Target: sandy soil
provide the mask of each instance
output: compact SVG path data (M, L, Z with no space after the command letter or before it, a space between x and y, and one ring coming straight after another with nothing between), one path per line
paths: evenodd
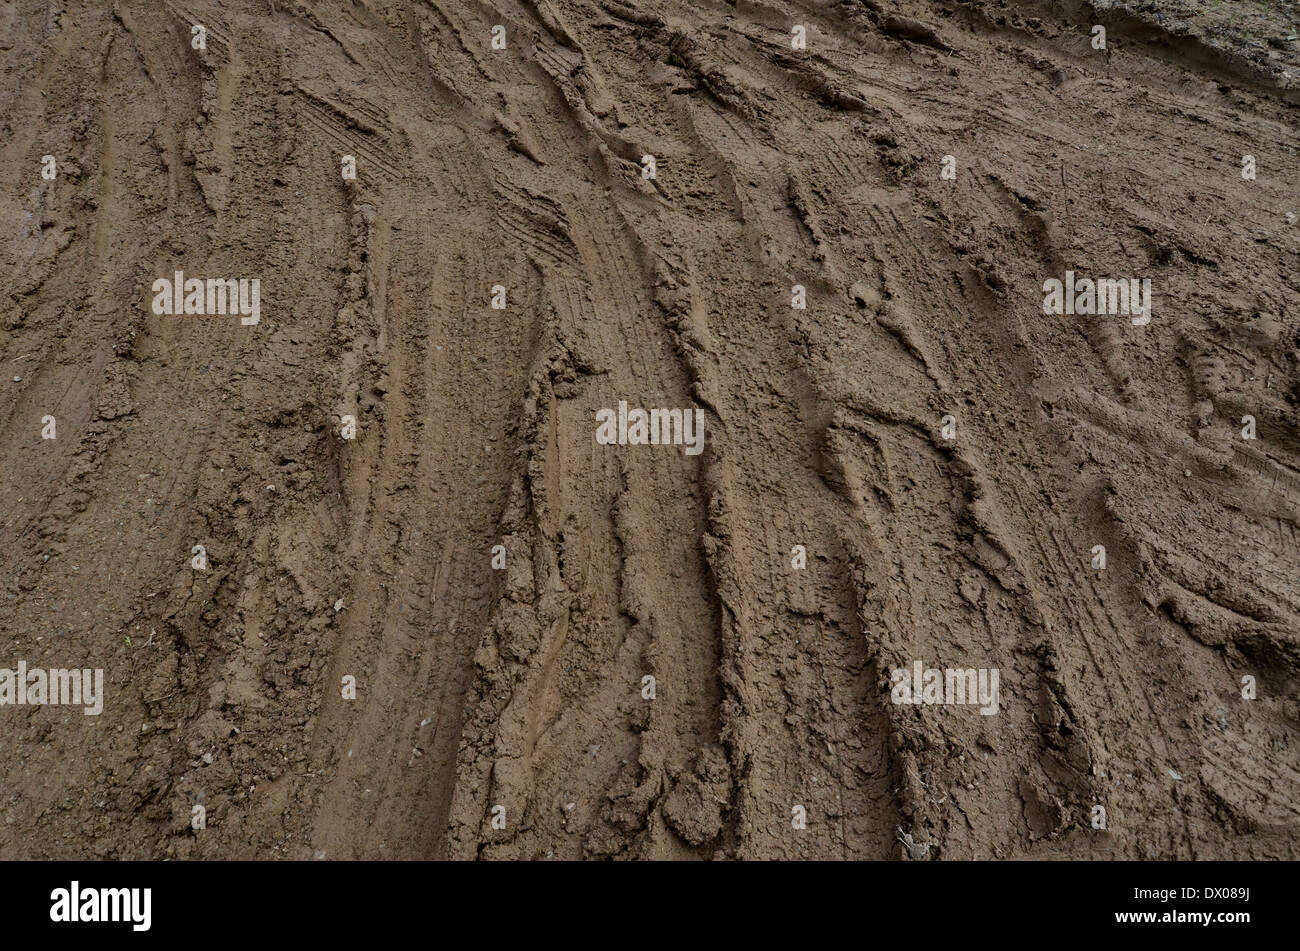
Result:
M1260 21L1178 28L1188 5L976 0L321 0L39 2L0 3L0 218L0 667L102 668L103 713L56 705L0 705L0 858L1296 858L1300 850L1300 91L1290 4L1266 5ZM1150 323L1119 314L1044 314L1044 282L1067 273L1151 281ZM597 413L620 405L702 411L704 448L599 443ZM893 671L925 667L999 671L999 708L895 703ZM155 280L189 277L260 280L260 316L155 313Z

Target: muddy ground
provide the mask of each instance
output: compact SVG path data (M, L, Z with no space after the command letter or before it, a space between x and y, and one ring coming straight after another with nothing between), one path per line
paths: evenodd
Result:
M124 858L1295 858L1300 850L1300 88L1294 4L1015 2L1008 0L362 0L0 3L0 586L0 667L103 669L103 713L50 704L0 705L0 858ZM1151 281L1149 324L1122 314L1044 314L1044 282L1067 273ZM235 314L155 313L155 281L175 274L261 282L258 324ZM620 405L702 411L704 447L599 443L597 413ZM915 666L999 672L999 706L895 703L894 672Z

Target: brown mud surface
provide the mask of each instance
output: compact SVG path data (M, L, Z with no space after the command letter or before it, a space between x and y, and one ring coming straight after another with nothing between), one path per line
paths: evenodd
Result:
M0 705L0 858L1297 858L1300 848L1300 131L1295 45L1238 45L1162 24L1145 3L723 0L167 0L0 3L0 219L0 666L103 668L103 714L62 706ZM1152 319L1043 314L1044 281L1066 274L1151 279ZM260 324L225 315L155 315L151 285L174 273L261 281ZM627 405L704 410L705 450L597 443L596 412ZM999 670L1000 710L891 703L891 670L923 666ZM1092 48L1091 25L1107 25L1107 49Z

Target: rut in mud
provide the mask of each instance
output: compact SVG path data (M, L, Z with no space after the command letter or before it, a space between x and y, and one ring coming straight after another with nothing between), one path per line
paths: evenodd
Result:
M103 713L49 705L0 705L0 858L1296 858L1300 841L1300 166L1296 76L1134 15L1081 2L461 0L15 2L0 8L0 150L8 176L0 208L0 666L103 668ZM626 407L702 410L703 449L597 441L598 413ZM186 277L260 280L260 317L155 312L155 280ZM1044 281L1149 279L1150 322L1115 313L1044 313ZM893 702L916 666L998 671L998 708Z

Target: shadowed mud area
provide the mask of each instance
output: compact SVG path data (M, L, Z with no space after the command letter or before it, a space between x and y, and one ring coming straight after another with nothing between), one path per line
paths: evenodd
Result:
M0 668L102 668L103 710L16 700L0 705L0 858L1296 858L1300 848L1300 111L1293 50L1267 62L1115 4L889 0L419 0L8 2L0 15ZM599 442L598 413L636 407L702 411L704 447ZM187 278L260 281L259 322L224 313L159 313L155 281ZM998 706L893 702L917 666L998 673ZM1074 306L1045 314L1045 283L1149 279L1150 320Z
M1258 69L1271 74L1282 84L1294 87L1300 80L1300 0L1056 0L1061 5L1071 4L1080 8L1087 6L1094 21L1127 14L1153 24L1175 42L1188 35L1231 58L1247 61ZM1004 4L1015 4L1017 0L1003 0Z

